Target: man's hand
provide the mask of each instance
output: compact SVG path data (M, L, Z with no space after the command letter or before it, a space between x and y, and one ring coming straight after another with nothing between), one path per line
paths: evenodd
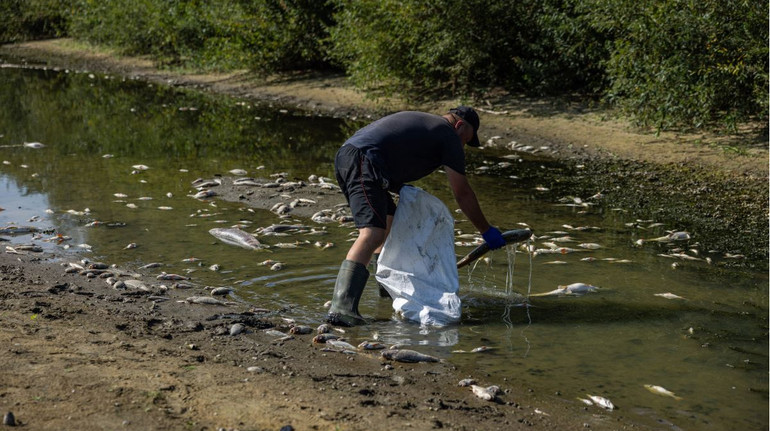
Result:
M500 231L494 226L490 226L490 227L486 232L482 233L482 236L488 245L492 250L498 249L506 245L505 239L503 237Z

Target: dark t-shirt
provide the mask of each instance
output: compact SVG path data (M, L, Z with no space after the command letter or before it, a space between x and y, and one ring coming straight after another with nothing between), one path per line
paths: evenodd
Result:
M423 112L405 111L384 117L360 129L344 143L361 149L387 180L391 191L398 191L403 184L423 178L441 166L446 166L461 174L465 175L465 161L463 147L460 138L446 119L440 116Z

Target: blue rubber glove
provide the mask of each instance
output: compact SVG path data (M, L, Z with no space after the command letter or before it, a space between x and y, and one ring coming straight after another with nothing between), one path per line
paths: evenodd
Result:
M493 250L501 248L506 245L505 239L502 236L501 232L494 226L490 226L490 228L485 232L481 234L483 238L491 249Z

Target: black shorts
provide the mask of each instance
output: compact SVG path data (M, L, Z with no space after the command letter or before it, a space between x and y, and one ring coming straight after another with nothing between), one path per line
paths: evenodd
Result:
M386 228L386 216L395 214L396 206L386 187L386 182L369 160L359 149L351 145L343 145L337 152L335 160L335 173L337 181L350 206L353 217L357 228L370 227Z

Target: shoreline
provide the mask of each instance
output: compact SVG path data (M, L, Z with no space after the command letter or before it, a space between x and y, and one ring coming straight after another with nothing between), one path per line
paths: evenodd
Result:
M324 351L310 341L313 335L298 335L280 342L263 331L269 327L288 333L289 327L277 309L264 313L249 310L248 304L223 306L179 303L186 298L208 292L158 288L154 273L144 272L140 278L151 291L115 290L99 279L64 273L60 256L36 253L0 255L0 312L4 320L2 360L7 370L3 377L3 409L13 412L18 422L36 429L278 429L289 424L296 429L390 429L394 427L464 429L603 429L648 428L629 419L622 409L611 412L554 394L548 394L489 376L464 376L449 363L427 364L391 363L365 351L355 355ZM555 107L512 100L496 100L481 110L481 139L497 146L517 141L550 146L558 160L617 159L658 163L690 163L750 181L767 181L767 146L746 149L747 154L732 157L721 148L717 138L710 144L694 144L695 136L638 134L617 123L599 122L596 113L582 111L551 113ZM156 70L151 62L79 50L66 41L52 40L0 47L0 54L11 54L54 67L86 69L96 72L114 73L164 84L301 107L328 116L374 116L392 110L416 107L392 101L373 101L347 86L342 77L307 77L261 82L246 74L192 75ZM475 377L481 386L499 385L504 392L493 403L479 399L457 381L467 377ZM441 101L418 109L439 111L457 105L458 101ZM239 320L246 324L246 332L237 336L227 336L230 327Z

